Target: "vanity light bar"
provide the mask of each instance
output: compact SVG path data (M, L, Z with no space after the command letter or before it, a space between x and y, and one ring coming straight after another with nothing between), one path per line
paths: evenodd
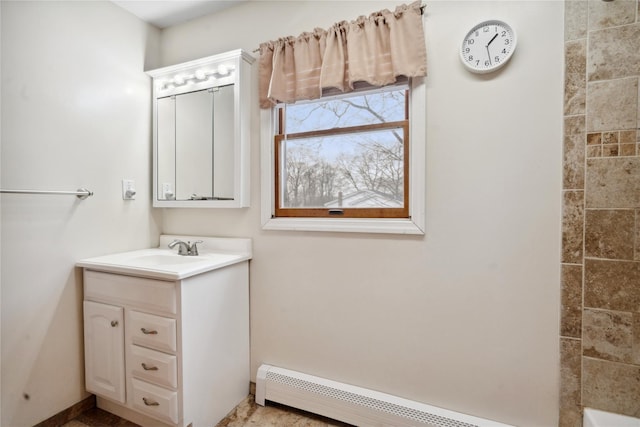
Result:
M158 81L157 86L158 90L165 90L192 83L196 83L205 81L212 77L217 78L227 77L235 71L235 66L222 64L213 70L208 70L198 69L192 74L185 74L179 73L170 78Z

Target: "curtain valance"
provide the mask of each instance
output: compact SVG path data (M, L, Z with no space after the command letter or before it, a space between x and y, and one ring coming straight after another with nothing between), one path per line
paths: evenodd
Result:
M335 24L327 30L317 28L312 32L306 32L296 37L286 37L260 44L259 91L261 108L269 108L279 102L291 103L299 100L320 98L324 89L335 88L344 92L353 90L355 82L362 81L374 86L382 86L394 83L399 76L413 77L426 76L426 52L422 20L422 8L420 0L411 4L398 6L393 13L386 9L350 22L343 21Z

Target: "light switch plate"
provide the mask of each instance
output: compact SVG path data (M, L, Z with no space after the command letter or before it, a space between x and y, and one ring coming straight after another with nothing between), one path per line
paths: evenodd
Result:
M134 200L136 195L135 184L134 180L128 179L123 179L122 182L122 194L123 200Z

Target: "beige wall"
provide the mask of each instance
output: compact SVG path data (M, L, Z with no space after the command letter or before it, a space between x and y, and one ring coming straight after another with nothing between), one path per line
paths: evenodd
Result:
M12 189L74 190L84 185L96 194L82 202L72 196L49 196L3 195L1 199L2 267L1 275L2 313L1 343L2 413L0 425L10 427L32 426L85 398L82 340L82 286L79 272L74 267L75 260L89 256L157 245L160 220L150 207L150 119L150 83L143 69L152 66L158 52L159 30L146 25L109 2L1 1L2 98L1 187ZM138 192L136 201L122 201L121 178L135 179Z
M562 361L561 426L580 426L582 407L588 407L640 417L640 276L640 149L640 107L639 103L640 53L640 3L635 0L619 0L614 2L566 0L565 49L566 62L565 77L564 220L563 224L561 346Z
M253 237L255 250L251 268L252 374L261 363L273 364L508 423L530 426L555 425L558 411L559 232L560 224L563 15L562 2L522 1L429 1L425 20L429 61L426 116L427 170L427 236L420 237L281 232L267 232L260 229L259 114L253 107L252 174L252 208L240 210L151 210L150 205L150 87L141 70L153 68L159 33L107 2L2 2L2 188L67 188L84 185L97 193L89 199L2 196L2 425L32 425L82 399L81 284L72 263L79 258L156 244L158 232ZM162 66L237 48L253 51L261 41L322 27L400 3L391 1L250 2L224 12L162 31ZM467 29L479 21L495 17L507 20L518 30L520 47L508 67L494 75L478 77L464 71L457 57L458 44ZM133 178L138 184L138 201L125 203L120 196L120 179Z
M251 265L252 376L261 362L285 367L512 424L527 426L555 426L558 416L559 350L558 346L562 161L562 125L563 3L546 1L428 1L425 18L429 71L426 83L427 116L416 118L426 123L427 229L425 237L297 232L267 232L260 229L259 112L253 105L252 142L252 208L241 210L164 210L162 231L172 233L253 237L254 255ZM162 31L162 63L166 65L238 48L252 51L263 41L311 30L396 5L400 2L324 1L250 2L220 13ZM467 29L483 19L507 19L519 34L519 47L510 64L501 71L484 77L465 72L458 58L458 46Z

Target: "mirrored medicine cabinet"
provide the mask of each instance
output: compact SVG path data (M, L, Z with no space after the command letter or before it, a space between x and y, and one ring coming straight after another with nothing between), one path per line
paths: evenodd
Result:
M229 52L159 69L148 71L153 81L153 207L237 208L249 206L250 154L249 128L251 67L256 58L241 50L234 50Z

